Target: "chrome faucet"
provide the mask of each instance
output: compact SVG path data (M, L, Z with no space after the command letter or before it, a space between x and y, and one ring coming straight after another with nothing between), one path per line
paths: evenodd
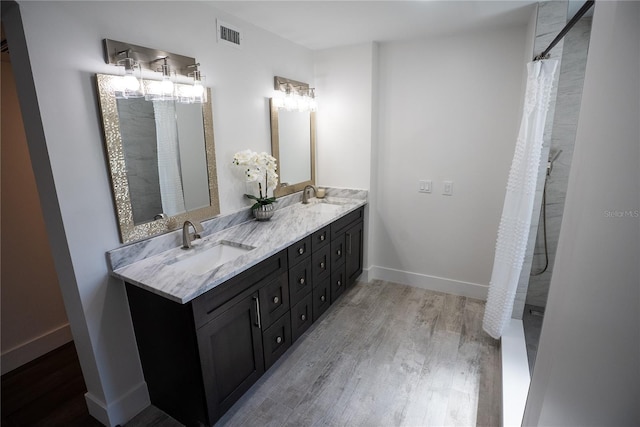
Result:
M313 190L314 194L314 198L315 197L317 192L315 187L312 185L306 185L303 191L302 203L304 204L308 204L309 200L309 190Z
M200 234L204 231L203 227L200 222L193 220L186 220L183 225L182 232L183 230L183 242L182 249L188 249L192 247L191 241L201 238ZM190 235L189 228L193 226L194 233Z

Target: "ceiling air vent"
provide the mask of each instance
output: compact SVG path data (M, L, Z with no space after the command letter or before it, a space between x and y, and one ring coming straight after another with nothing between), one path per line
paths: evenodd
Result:
M242 44L243 38L241 30L222 21L217 20L217 34L218 42L226 44L233 46L237 48L241 48Z

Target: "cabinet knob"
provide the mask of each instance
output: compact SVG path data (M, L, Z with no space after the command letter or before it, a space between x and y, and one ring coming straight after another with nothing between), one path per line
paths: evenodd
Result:
M338 256L341 256L341 249L338 249L336 253L337 253Z
M320 234L320 241L324 241L325 239L325 235L324 232L321 236Z
M279 301L279 299L276 295L273 299L273 301L276 305Z
M305 248L301 247L298 249L298 252L301 256L304 252L304 249Z
M305 280L302 276L299 280L299 282L302 286L303 284L304 286Z
M276 339L276 343L278 344L282 343L282 337L278 336Z
M341 285L341 280L339 280L336 282L338 287L342 286Z
M323 294L320 298L321 302L325 302L326 298Z
M325 269L325 263L323 262L320 263L320 268Z
M306 315L304 314L301 315L301 320L304 321L306 320Z

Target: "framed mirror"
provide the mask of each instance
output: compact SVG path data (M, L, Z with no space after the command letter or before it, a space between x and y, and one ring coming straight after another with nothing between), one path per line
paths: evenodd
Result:
M116 98L113 81L121 76L97 74L97 84L111 180L121 240L125 244L177 229L188 219L204 220L220 214L219 206L210 90L207 89L207 102L200 104L190 104L173 101L151 101L144 98ZM149 80L142 80L145 88L157 82Z
M271 127L272 154L278 161L278 185L274 193L278 197L304 190L305 185L315 185L315 112L303 111L289 111L281 109L274 105L274 100L270 99Z

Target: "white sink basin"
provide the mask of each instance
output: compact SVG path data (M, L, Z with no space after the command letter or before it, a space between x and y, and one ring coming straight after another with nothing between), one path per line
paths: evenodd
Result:
M336 213L342 209L342 206L338 204L334 204L325 202L320 202L322 203L317 203L309 205L307 209L314 212L325 213L332 213L330 214Z
M185 251L185 253L172 260L169 264L176 267L197 275L202 275L254 249L254 247L248 246L226 241L220 241L212 245L208 245L204 247L194 247Z

